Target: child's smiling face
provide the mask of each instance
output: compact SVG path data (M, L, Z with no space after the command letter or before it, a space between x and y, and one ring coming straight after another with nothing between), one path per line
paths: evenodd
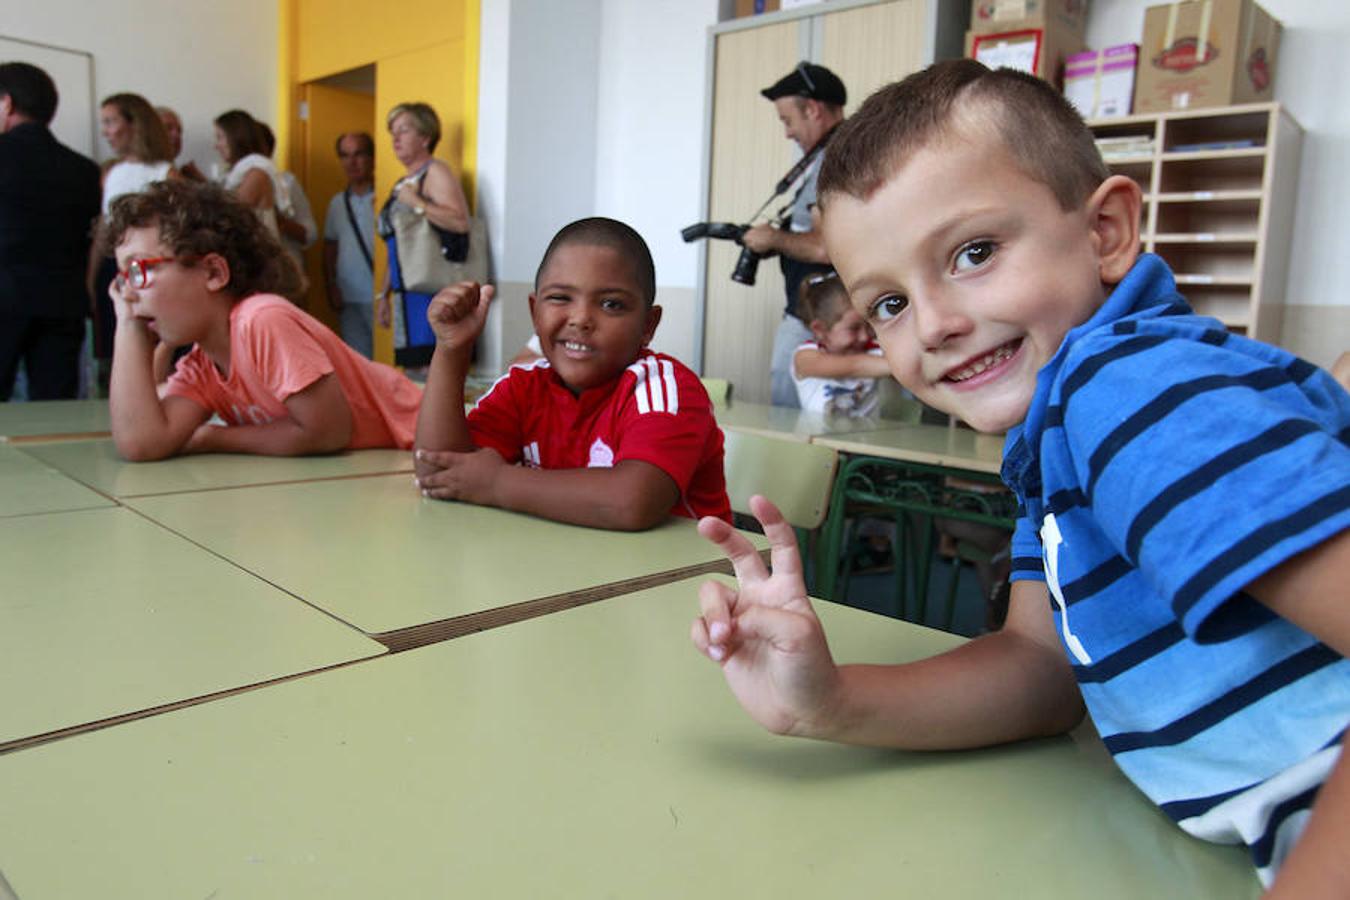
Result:
M529 300L535 330L540 339L543 355L568 388L577 394L618 377L650 341L660 320L661 307L647 306L632 263L618 250L602 245L575 242L558 245L540 274L538 287Z
M1067 331L1088 319L1106 298L1101 248L1115 239L1113 220L1103 220L1099 201L1116 178L1106 182L1081 208L1064 212L1049 187L1023 173L997 138L954 124L947 135L915 151L874 194L865 200L832 193L825 204L824 231L829 254L857 309L869 319L895 377L925 403L951 413L981 431L1000 432L1022 421L1029 407L1039 369L1055 355Z

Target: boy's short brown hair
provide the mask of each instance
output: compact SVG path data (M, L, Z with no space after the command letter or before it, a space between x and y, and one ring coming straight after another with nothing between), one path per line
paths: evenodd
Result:
M296 266L253 211L217 185L177 180L152 183L142 192L122 195L112 202L100 238L111 253L131 228L157 226L162 240L186 264L213 252L226 259L231 274L227 291L239 299L258 293L272 293L291 297L299 294L300 278Z
M582 244L609 247L631 262L635 281L646 307L653 307L656 290L654 262L647 244L636 230L621 221L604 217L591 217L572 222L560 229L546 249L536 273L535 286L537 290L543 273L551 258L559 247L569 244Z
M839 193L865 200L878 190L910 155L936 138L951 134L959 113L965 121L976 121L999 138L1025 174L1050 188L1063 211L1077 209L1110 174L1097 151L1092 135L1075 109L1045 81L1010 69L991 70L975 60L962 59L938 63L875 92L839 128L826 153L819 176L818 191L824 204L827 193Z

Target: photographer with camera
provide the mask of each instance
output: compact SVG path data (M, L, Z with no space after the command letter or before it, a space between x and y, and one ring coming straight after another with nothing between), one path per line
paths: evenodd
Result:
M799 317L797 307L800 284L807 276L830 268L815 212L816 182L826 142L842 119L847 90L838 76L823 66L801 61L791 72L760 93L773 103L788 139L795 141L810 160L797 182L798 186L782 220L783 227L761 223L748 228L740 239L745 248L760 256L779 255L785 282L786 309L775 339L771 368L771 397L774 405L798 407L799 403L791 372L792 355L797 346L813 337L811 331Z

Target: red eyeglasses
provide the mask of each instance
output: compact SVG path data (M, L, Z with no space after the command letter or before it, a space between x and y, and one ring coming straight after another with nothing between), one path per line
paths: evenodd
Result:
M154 267L169 262L176 261L176 257L169 256L132 260L128 265L126 270L118 272L115 281L118 290L125 290L128 285L138 290L146 288L152 283L151 273Z

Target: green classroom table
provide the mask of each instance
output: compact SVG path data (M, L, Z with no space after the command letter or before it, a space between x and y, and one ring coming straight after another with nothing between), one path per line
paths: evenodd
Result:
M356 631L128 510L115 508L0 519L0 570L5 576L0 599L0 749L40 736L380 654L385 648Z
M112 501L10 445L0 443L0 518L49 512L106 507L114 505Z
M101 437L110 434L110 420L107 400L65 400L61 401L12 402L0 403L0 441L25 441Z
M718 423L725 430L732 430L790 441L809 442L818 436L863 432L896 426L896 421L884 419L828 415L799 409L736 401L726 406L713 409Z
M956 470L980 472L997 475L1000 471L1004 439L1002 435L986 435L967 429L939 425L905 424L849 433L823 434L812 438L812 442L850 454L905 462L926 464Z
M187 455L156 462L131 463L119 457L111 439L23 445L23 451L99 491L118 498L208 490L254 485L352 477L414 471L410 451L383 449L352 451L327 456L277 457L234 454Z
M407 474L129 499L125 503L165 526L398 650L703 571L726 567L718 549L697 535L692 520L673 518L644 533L619 533L571 526L486 507L424 499ZM758 547L768 547L762 536L752 535Z
M1201 843L1176 828L1106 761L1098 743L1065 737L972 752L901 753L774 737L753 724L733 701L716 666L696 655L686 635L697 606L691 581L626 596L0 756L0 869L19 898L423 898L840 898L890 896L922 898L1254 898L1260 888L1243 851ZM839 660L902 661L953 646L953 637L824 603L821 611Z

